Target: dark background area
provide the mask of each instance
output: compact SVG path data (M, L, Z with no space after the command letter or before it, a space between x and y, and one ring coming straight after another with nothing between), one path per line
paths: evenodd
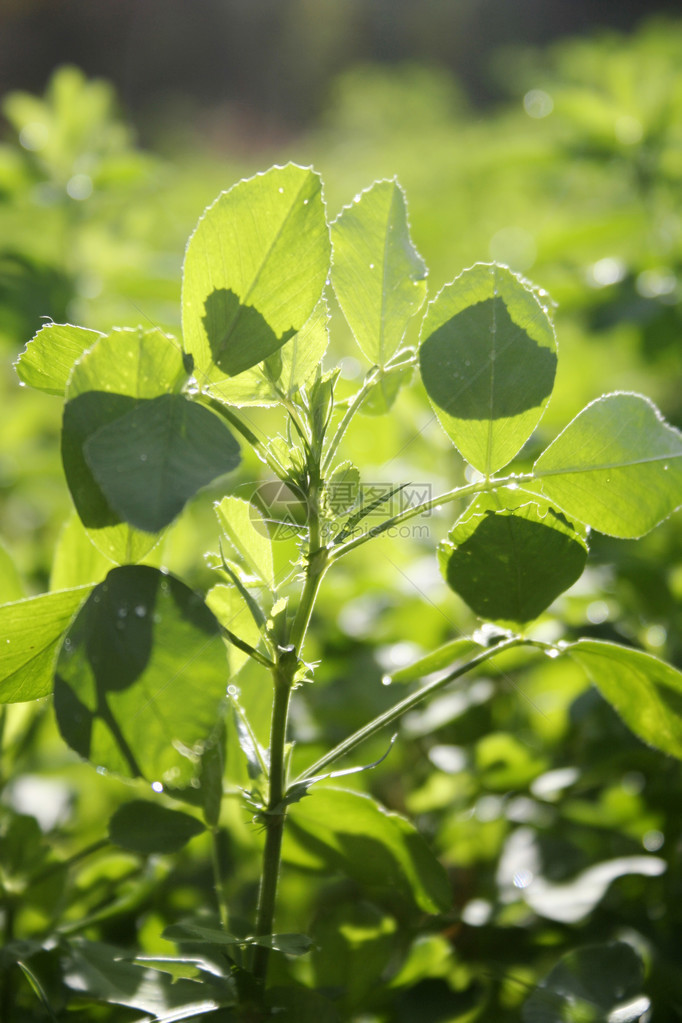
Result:
M563 36L609 29L629 31L651 15L680 12L679 0L464 0L97 0L4 0L0 6L0 94L18 88L41 93L55 65L74 62L88 74L112 79L125 107L144 135L160 111L172 109L179 118L196 109L230 104L266 126L302 127L325 105L329 83L341 70L358 63L414 60L442 64L455 73L474 107L493 103L504 95L504 81L490 74L490 55L504 45L540 46Z

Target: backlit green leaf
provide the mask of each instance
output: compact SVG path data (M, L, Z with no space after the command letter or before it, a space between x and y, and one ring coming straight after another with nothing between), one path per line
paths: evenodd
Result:
M502 624L516 626L532 621L581 575L587 556L587 542L563 516L547 505L514 492L505 491L495 495L482 495L467 510L438 549L441 570L448 584L480 617Z
M0 605L13 601L19 600L26 594L17 568L11 556L4 546L0 543Z
M572 657L582 666L592 681L620 715L630 729L645 742L682 760L682 673L649 653L603 641L582 639L565 647Z
M200 385L206 381L214 364L225 374L235 376L269 357L305 325L321 295L329 269L330 242L321 194L320 178L309 169L289 164L242 181L223 194L206 210L189 242L183 270L183 334L186 347L193 356Z
M178 787L189 784L196 773L203 746L216 727L220 716L227 678L227 667L218 622L199 596L175 578L148 566L126 566L112 570L104 581L95 588L67 632L57 666L55 686L55 710L62 737L80 755L95 764L127 777L140 777Z
M337 870L370 887L387 888L399 893L426 912L435 913L447 910L451 904L451 891L445 872L417 830L403 817L385 810L367 795L338 788L315 788L300 802L289 807L288 830L284 842L284 855L287 860L309 869Z
M423 678L432 673L453 667L455 663L471 654L480 652L482 646L471 637L461 637L445 644L409 665L398 669L389 675L392 682L404 683L416 681Z
M637 394L615 393L600 398L588 405L563 431L537 459L533 471L543 494L573 517L608 535L626 538L635 538L647 533L682 505L682 433L665 422L656 406L647 398Z
M156 538L136 530L123 521L111 506L88 465L84 449L86 442L100 429L129 413L141 402L166 394L178 394L187 378L181 350L174 340L157 329L146 331L138 330L116 330L99 340L75 365L67 386L62 433L62 458L67 482L80 518L98 549L113 561L136 562L156 543Z
M444 428L467 461L487 476L512 460L537 426L552 393L557 361L555 336L548 314L532 290L507 268L493 264L477 264L446 285L430 304L421 331L420 362L421 375L430 400Z
M73 616L92 590L91 585L44 594L0 606L0 648L2 652L0 674L0 702L16 702L32 700L48 695L52 691L55 660L64 634Z
M426 294L427 267L411 243L404 194L396 180L378 182L356 197L353 203L344 209L332 225L333 258L332 283L340 305L362 351L373 364L384 366L399 348L409 322L423 304Z
M50 590L57 590L90 583L94 584L101 581L113 566L112 561L103 555L93 543L77 515L74 512L60 532L55 551L50 578Z
M237 442L222 421L205 407L195 404L179 394L167 394L140 403L119 418L102 426L85 441L84 450L86 461L110 506L122 519L138 529L156 533L169 524L196 492L219 476L235 469L241 458Z
M237 552L243 560L249 572L271 589L274 587L274 575L272 547L265 522L260 512L248 502L233 496L228 496L214 506L221 527Z
M100 332L69 324L60 324L50 323L41 328L25 348L15 363L16 370L19 377L25 384L52 394L63 395L73 366L83 353L87 349L103 336Z
M205 830L204 826L198 819L183 812L171 809L149 800L133 800L120 806L109 820L109 838L115 844L130 851L144 855L156 853L171 853L179 851L190 840Z

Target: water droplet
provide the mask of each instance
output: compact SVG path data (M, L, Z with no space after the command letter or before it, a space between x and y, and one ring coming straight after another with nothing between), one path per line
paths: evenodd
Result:
M109 772L108 771L105 767L100 765L96 767L96 772L100 775L105 775Z
M144 605L137 605L134 610L135 614L138 618L142 618L146 616L147 610Z
M151 785L152 790L157 793L163 793L163 784L159 781L153 781Z
M549 648L544 650L544 652L549 658L554 659L560 656L560 650L553 648Z
M6 643L9 644L10 644L11 640L10 639L6 639Z
M382 685L387 686L391 685L392 681L392 677L390 675L386 674L382 676L381 683Z
M517 490L518 488L518 483L514 482L511 482L507 484L507 489L512 490Z
M304 207L305 206L309 204L309 200L307 199L306 198L303 202Z
M375 264L374 263L370 263L369 266L370 269L374 269L375 268Z
M667 471L669 467L668 464L664 464L663 466L663 470L666 471Z
M72 641L67 637L64 641L63 646L66 651L68 651L72 649Z
M284 190L283 187L279 187L278 191L280 194L284 194Z
M26 383L23 381L19 381L19 387L23 387L22 388L26 387Z
M145 462L147 459L147 454L143 453L138 457L140 457L140 461Z
M123 619L127 617L128 612L128 608L122 605L117 611L117 615L119 619Z

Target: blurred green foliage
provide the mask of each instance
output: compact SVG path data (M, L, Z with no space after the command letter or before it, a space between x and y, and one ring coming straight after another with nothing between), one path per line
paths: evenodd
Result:
M682 254L682 25L665 22L632 37L568 42L544 54L501 54L497 72L509 86L509 105L481 119L469 111L447 73L426 67L359 68L340 78L320 125L277 151L250 153L228 137L224 154L189 136L171 159L142 153L118 114L110 87L67 67L56 73L43 99L13 93L3 107L10 126L0 152L0 344L3 350L0 490L0 563L3 600L47 588L54 547L70 507L57 460L58 406L43 395L20 393L10 363L47 317L106 330L112 322L178 329L181 249L198 213L221 187L274 161L313 162L325 177L330 215L375 178L397 175L409 196L413 238L431 269L430 295L464 266L493 258L531 276L558 301L559 377L550 408L526 454L534 458L547 434L606 389L638 389L652 396L670 421L682 424L681 292ZM595 944L598 970L635 947L647 967L641 988L653 1005L645 1019L666 1023L682 1016L679 930L682 925L682 780L679 763L649 749L632 736L575 665L511 650L501 670L479 676L404 719L397 744L383 765L352 780L390 808L409 813L447 868L456 898L451 913L427 918L386 891L291 864L283 871L278 931L303 931L312 918L312 938L334 941L334 960L277 958L280 981L343 991L334 1008L309 1001L310 1018L388 1021L518 1020L529 993L547 991L563 955ZM123 851L106 844L104 822L130 788L90 772L58 741L50 703L14 706L2 719L1 875L7 940L23 940L26 969L7 972L0 1015L10 1020L78 1019L138 1020L140 1009L64 1004L56 982L58 949L43 950L44 935L86 934L91 939L157 956L173 950L160 931L210 902L209 848L202 835L172 858ZM394 701L381 677L440 644L478 626L438 576L434 552L451 519L437 513L399 539L378 539L372 559L348 558L318 602L308 653L323 665L294 707L294 760L305 764ZM591 568L541 619L538 634L553 640L583 635L634 644L682 665L682 526L677 516L638 544L593 537ZM358 419L345 441L349 458L375 468L378 481L409 479L437 490L463 478L458 456L429 417L425 397L414 391L399 396L400 436L382 419ZM255 895L259 834L234 801L222 815L229 835L222 850L231 905L248 920ZM194 501L169 535L163 562L201 589L206 581L201 555L210 524L209 494ZM609 992L569 1015L535 995L524 1020L606 1018L614 1003ZM265 735L271 694L252 684L249 667L241 678L242 697L260 734ZM363 371L348 337L343 373L350 382ZM257 479L261 469L247 459L234 488ZM662 871L651 877L637 865L643 856L655 857ZM231 778L245 773L237 750L229 750ZM381 741L361 751L367 763L385 752ZM563 975L574 976L575 960L564 960ZM587 873L602 865L602 884Z

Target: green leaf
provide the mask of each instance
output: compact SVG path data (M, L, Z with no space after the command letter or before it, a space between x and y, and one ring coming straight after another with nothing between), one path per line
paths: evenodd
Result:
M537 459L533 471L543 494L573 517L608 535L626 538L635 538L647 533L682 505L682 433L665 422L658 409L649 399L637 394L613 393L602 397L591 403L574 419Z
M26 593L17 568L11 556L3 544L0 543L0 605L22 599Z
M580 664L605 698L613 706L629 728L646 743L682 760L682 673L654 656L645 652L604 641L581 639L575 643L567 644L565 648L572 658Z
M356 792L332 787L320 787L312 790L306 798L290 807L284 843L284 859L308 869L337 870L369 887L392 889L426 912L436 913L450 909L452 898L447 875L417 830L401 816L386 811L370 797Z
M156 542L156 538L131 528L111 507L87 463L84 446L98 430L131 412L139 403L166 394L179 393L187 377L181 350L173 339L156 329L148 331L138 330L116 330L99 340L75 365L67 386L62 433L62 458L67 482L80 518L98 549L113 561L138 562Z
M9 703L33 700L48 695L52 692L54 667L62 637L77 610L91 592L92 586L82 586L77 588L49 593L0 606L0 647L2 651L0 674L0 701Z
M308 382L321 364L329 342L328 324L330 316L327 303L324 297L318 303L309 319L298 333L280 349L281 361L281 370L279 376L280 387L288 397L293 396L297 390Z
M520 493L507 491L494 495L483 495L474 501L449 533L449 538L438 546L438 554L441 571L449 586L482 618L511 627L526 624L539 616L558 596L578 579L584 568L588 551L585 539L562 515L543 502L535 501Z
M324 509L332 518L336 518L354 507L358 501L360 488L360 476L358 468L349 461L343 461L330 474L324 484L322 499Z
M523 1023L615 1023L636 1023L649 1008L649 999L640 994L643 981L643 966L640 957L632 946L623 942L581 947L563 956L537 989L524 1003L522 1013Z
M332 283L341 308L361 350L371 363L384 366L399 348L409 322L422 305L426 296L426 266L411 242L404 193L395 179L377 182L358 196L350 206L344 208L332 225L333 258Z
M219 476L232 471L239 463L241 455L237 442L222 421L210 411L178 394L167 394L137 404L131 411L102 426L88 437L83 446L86 461L110 506L123 520L138 529L154 533L169 525L195 493Z
M182 304L183 336L188 351L194 356L197 377L202 385L215 364L221 372L233 377L269 357L305 325L321 295L329 269L330 246L319 177L309 169L290 164L242 181L223 194L205 212L190 239L184 263Z
M198 819L183 812L170 809L148 800L133 800L119 807L112 816L109 822L109 838L116 845L127 850L144 855L156 853L174 853L184 847L191 839L205 831L205 827Z
M271 590L274 588L274 573L272 547L265 521L259 511L250 503L234 496L227 496L214 506L219 523L234 548L244 561L248 571Z
M450 668L458 661L464 658L469 654L480 652L482 645L470 637L461 637L445 644L409 665L398 669L389 676L392 682L405 683L419 680L430 674Z
M426 391L441 423L465 459L486 476L512 461L537 425L552 393L557 363L555 335L549 316L532 289L507 268L493 264L477 264L446 285L429 305L421 330L420 369Z
M55 686L55 712L62 737L78 753L96 765L128 777L140 777L178 787L189 784L197 772L201 753L221 717L227 672L219 624L200 597L175 578L148 566L127 566L113 569L104 581L95 588L66 635L57 666Z
M237 407L265 407L277 405L281 400L274 390L272 384L264 375L260 367L243 371L235 377L213 374L211 382L202 388L203 393L225 404Z
M27 345L14 364L19 377L25 384L52 394L64 395L70 373L74 364L88 348L103 336L100 332L73 325L51 323L42 327Z
M164 930L163 937L170 940L186 943L197 943L223 945L258 946L273 949L291 955L301 955L311 950L312 940L304 934L290 933L259 936L238 937L218 929L191 922L186 922L170 926Z
M113 567L112 562L95 546L76 513L73 513L60 532L54 556L50 578L50 590L65 589L76 586L100 582Z
M211 589L206 596L206 603L221 625L253 648L257 648L260 642L261 634L246 600L236 587L223 584L218 584ZM249 655L231 642L227 642L229 674L232 679L249 659Z
M215 964L199 958L164 956L135 956L130 962L144 969L150 969L169 974L174 980L183 979L202 981L206 979L216 984L216 978L219 974L219 967Z

